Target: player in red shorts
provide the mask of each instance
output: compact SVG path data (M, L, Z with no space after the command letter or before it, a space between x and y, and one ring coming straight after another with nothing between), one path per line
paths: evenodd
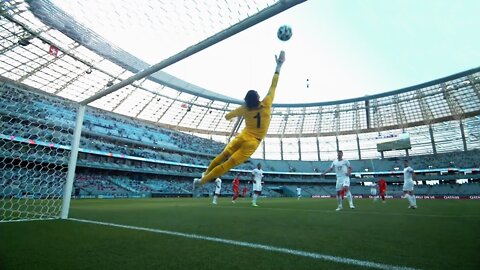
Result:
M239 180L240 174L237 174L233 181L232 180L233 188L233 192L234 194L232 199L232 203L236 203L235 201L238 197L239 196L239 192L240 178Z
M248 187L244 186L242 192L242 196L245 200L247 192L247 188Z
M384 179L380 179L378 182L379 194L382 199L382 202L385 203L386 201L385 202L385 197L387 186L387 184L385 180Z

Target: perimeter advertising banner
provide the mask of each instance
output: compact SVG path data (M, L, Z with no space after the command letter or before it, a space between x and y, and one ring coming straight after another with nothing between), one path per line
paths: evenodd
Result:
M457 200L466 200L464 199L473 200L480 200L480 195L464 196L449 195L437 196L420 195L416 195L417 200L418 199L436 199ZM335 196L331 195L312 195L311 198L335 198ZM362 198L368 198L373 199L374 197L370 195L353 195L353 198L361 199ZM388 199L397 199L404 198L401 196L392 196L388 195L390 196L384 196Z

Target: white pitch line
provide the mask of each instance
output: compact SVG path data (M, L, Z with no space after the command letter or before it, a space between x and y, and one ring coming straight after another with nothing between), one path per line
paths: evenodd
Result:
M418 270L415 268L391 265L373 262L334 256L285 248L253 243L233 240L219 238L185 233L149 228L134 226L117 224L113 223L88 220L72 218L69 218L69 220L80 222L114 227L163 234L183 237L188 238L214 242L263 250L288 254L321 260L366 267L378 269L399 270Z
M22 219L18 219L8 220L0 221L0 223L9 223L20 222L37 221L54 220L58 219L57 217L53 218L49 217L50 218L43 218L27 219L28 218Z

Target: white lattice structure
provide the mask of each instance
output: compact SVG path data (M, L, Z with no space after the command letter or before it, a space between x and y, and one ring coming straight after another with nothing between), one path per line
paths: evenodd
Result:
M46 100L46 96L33 94L7 84L1 84L0 89L0 196L0 221L35 219L58 218L62 204L63 190L67 174L67 167L70 151L59 145L68 145L72 140L73 129L66 123L54 123L48 120L49 116L44 105L56 99ZM32 105L25 108L24 103Z
M2 88L3 111L1 115L0 162L0 221L53 218L67 218L86 104L113 111L120 109L127 115L140 117L151 106L162 108L161 98L172 96L164 88L168 87L179 95L215 96L224 100L233 100L197 87L187 87L187 83L160 70L267 19L306 0L213 1L153 1L145 2L123 1L94 1L6 0L1 2L0 39L0 74L3 82L12 81L79 102L76 122L68 128L60 122L56 125L47 127L50 132L36 128L42 121L41 105L41 98L32 101L32 107L15 106L15 99L23 97L20 89L12 89L11 84ZM121 39L114 39L117 33L127 33L129 40L135 40L137 44L155 44L154 52L139 48L148 55L141 55L142 59L154 59L152 63L161 61L152 66L125 51L132 48ZM62 140L62 145L71 145L63 149L53 151L50 146L56 140ZM168 102L167 107L177 102L184 102L183 98ZM36 119L18 120L18 116ZM9 114L9 110L16 112L15 118ZM90 8L92 4L99 5L94 9ZM58 139L54 134L62 134Z

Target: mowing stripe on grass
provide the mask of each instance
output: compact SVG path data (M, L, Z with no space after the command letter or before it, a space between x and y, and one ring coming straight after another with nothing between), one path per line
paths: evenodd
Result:
M124 225L112 223L88 220L83 219L69 218L69 220L100 225L108 226L127 229L150 232L183 237L188 238L215 242L232 245L264 250L269 251L283 253L326 261L368 267L377 269L406 270L417 270L414 268L401 266L397 266L373 262L347 258L302 251L266 245L253 243L219 238L171 231L149 228L134 226Z
M358 210L358 208L354 209L345 209L341 211L331 210L308 209L294 208L285 208L263 207L264 206L255 209L264 210L290 211L301 212L317 212L326 213L351 214L349 213L356 214L381 215L400 216L425 217L430 218L430 217L439 218L480 218L480 216L476 215L463 215L459 216L451 215L429 214L418 214L419 210L409 210L413 213L395 212L378 212L366 211ZM225 208L231 209L235 207L216 205L215 204L214 208L222 208L227 209ZM197 205L202 208L213 207L210 205L206 206L202 205ZM413 211L418 211L415 215ZM240 208L243 209L248 209L246 208Z

